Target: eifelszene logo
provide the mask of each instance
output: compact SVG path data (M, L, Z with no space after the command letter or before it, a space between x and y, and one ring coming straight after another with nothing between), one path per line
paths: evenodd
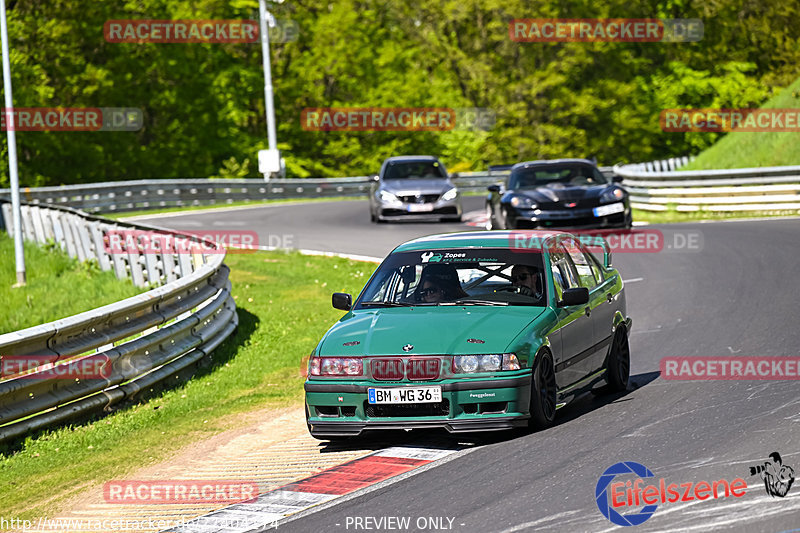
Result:
M641 524L648 520L657 509L659 504L723 498L731 496L741 498L746 494L747 482L741 478L737 478L730 482L722 478L713 482L706 481L679 483L668 483L663 477L653 484L644 486L644 478L651 478L655 477L652 471L640 463L628 461L617 463L605 470L598 480L595 493L596 501L599 511L612 523L623 526L632 526ZM615 481L616 476L632 475L637 478L632 481ZM645 506L632 513L622 514L621 511L641 505Z

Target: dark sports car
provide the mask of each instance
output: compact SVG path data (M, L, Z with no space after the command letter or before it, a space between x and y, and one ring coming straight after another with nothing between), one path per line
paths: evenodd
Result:
M493 185L488 187L490 193L486 201L487 229L583 228L587 229L608 228L631 228L632 218L628 193L618 184L621 179L617 178L610 180L604 176L593 162L583 159L560 159L518 163L513 166L506 185Z

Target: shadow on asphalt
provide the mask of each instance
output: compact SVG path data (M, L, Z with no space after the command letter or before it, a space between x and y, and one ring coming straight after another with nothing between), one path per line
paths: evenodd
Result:
M321 441L320 446L320 453L364 450L362 451L378 450L394 446L410 445L429 448L457 449L494 444L512 440L532 433L524 429L492 432L452 434L443 429L417 429L408 431L396 430L366 432L360 436L337 441ZM630 376L628 389L617 393L596 395L592 393L586 393L558 411L555 422L549 429L556 428L612 403L634 400L629 395L634 391L650 383L659 377L660 372L649 372Z

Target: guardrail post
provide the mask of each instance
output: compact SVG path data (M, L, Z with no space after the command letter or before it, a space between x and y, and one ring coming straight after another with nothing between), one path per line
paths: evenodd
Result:
M115 275L120 280L129 278L127 269L122 251L122 248L118 249L112 245L110 240L109 231L113 231L116 234L122 229L118 226L104 226L105 234L105 238L109 238L109 251ZM123 248L127 246L127 241L126 239Z
M38 206L31 206L31 218L36 242L40 244L46 243L46 239L42 221L41 210Z
M26 205L21 205L21 224L23 237L27 240L31 241L35 241L35 233L34 235L32 220L30 212L30 206Z
M75 226L77 230L80 246L84 253L85 259L82 260L91 260L96 255L93 253L90 235L88 228L88 222L85 220L76 216L75 219Z
M9 237L13 237L13 226L12 207L10 203L4 202L2 204L2 215L5 229L7 232Z
M179 250L178 256L178 260L180 269L180 275L181 277L190 275L193 272L191 259L188 250Z
M101 269L104 271L112 270L109 259L109 251L106 247L103 237L103 233L99 222L93 222L89 224L89 229L92 236L95 254L96 257Z
M56 240L53 228L52 215L51 210L46 208L42 208L41 212L42 216L42 220L43 228L46 241L51 239Z
M139 251L138 251L140 244L138 235L128 240L133 241L134 246L126 246L127 255L131 278L135 286L140 287L144 287L145 285L140 259Z
M54 239L61 249L69 254L68 249L67 232L62 218L63 214L59 211L51 212L51 219L53 226ZM70 256L74 256L71 253Z
M152 286L156 286L161 284L161 277L157 268L157 257L152 248L152 239L147 248L143 250L143 256L148 279L148 283Z

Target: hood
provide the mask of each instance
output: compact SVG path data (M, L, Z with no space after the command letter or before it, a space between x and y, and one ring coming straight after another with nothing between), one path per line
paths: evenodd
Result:
M417 307L358 310L343 317L325 336L320 347L320 354L324 356L421 355L446 354L502 353L524 328L544 312L545 307L519 306L498 307L494 306L422 306ZM466 339L481 339L484 343L469 343ZM406 353L403 347L410 343L414 348ZM359 344L348 346L342 344L354 342Z
M533 198L536 202L542 203L578 202L582 200L598 198L611 187L609 185L587 186L568 186L562 183L553 183L533 189L522 189L515 191L518 194L523 194Z
M452 183L447 178L424 179L420 178L417 179L386 180L382 182L382 189L386 190L394 194L403 196L417 194L441 194L453 187Z

